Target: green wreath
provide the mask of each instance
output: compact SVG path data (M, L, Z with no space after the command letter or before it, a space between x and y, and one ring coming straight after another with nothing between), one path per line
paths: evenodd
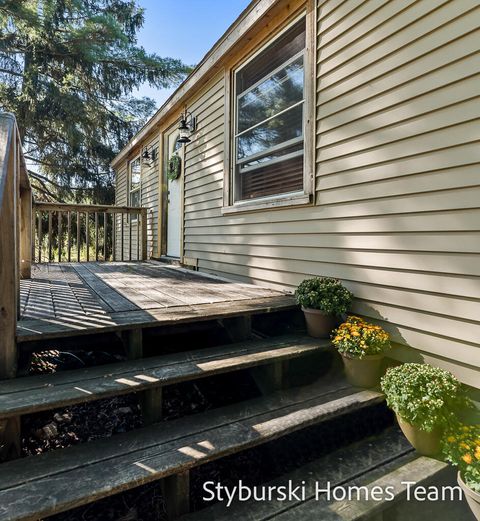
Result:
M180 176L181 172L181 158L177 155L175 154L168 160L167 178L172 181L177 179Z

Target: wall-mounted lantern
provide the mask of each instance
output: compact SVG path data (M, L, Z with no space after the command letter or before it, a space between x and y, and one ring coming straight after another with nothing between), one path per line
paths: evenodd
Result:
M149 151L148 147L144 147L142 154L142 163L147 166L151 167L154 161L155 161L156 155L156 150L152 147Z
M179 133L179 137L177 142L187 144L191 142L190 135L195 131L196 127L196 118L189 112L185 110L185 112L181 114L179 122L179 128L178 126Z

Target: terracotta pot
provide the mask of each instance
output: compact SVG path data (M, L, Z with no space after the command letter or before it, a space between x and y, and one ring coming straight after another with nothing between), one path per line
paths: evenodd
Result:
M416 427L405 421L397 414L396 415L397 421L403 433L412 446L414 447L419 454L426 456L434 456L440 452L440 443L442 432L440 429L436 429L431 432L427 432Z
M460 472L458 472L457 477L457 481L459 485L462 489L468 504L475 518L480 521L480 493L474 491L464 482Z
M384 356L383 354L373 355L368 355L362 358L348 356L342 353L342 357L345 369L346 376L349 383L355 386L367 388L375 387L379 384Z
M304 313L308 334L315 338L329 338L332 330L338 326L338 319L336 316L328 315L320 310L301 307Z

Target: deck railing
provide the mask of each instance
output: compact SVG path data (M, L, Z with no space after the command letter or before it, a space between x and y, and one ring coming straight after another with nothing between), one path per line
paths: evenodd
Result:
M0 114L0 379L15 376L17 355L16 350L16 324L19 307L19 281L20 277L30 278L31 268L31 250L32 194L19 134L15 118L12 114Z
M16 330L20 307L20 278L31 278L31 262L79 262L93 260L100 261L147 260L147 209L122 206L81 205L40 202L33 202L32 193L16 119L12 114L0 113L0 379L14 377L16 373L17 358L16 343Z
M147 209L135 207L66 204L42 202L34 202L33 207L33 219L32 226L36 232L32 247L32 257L35 262L64 262L146 260L147 256Z

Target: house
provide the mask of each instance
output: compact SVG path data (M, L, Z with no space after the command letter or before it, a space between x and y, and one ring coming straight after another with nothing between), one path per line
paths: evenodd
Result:
M421 519L468 519L469 514L459 497L440 502L426 490L454 491L455 471L444 462L415 452L395 424L382 393L348 384L329 340L312 339L298 326L298 307L290 292L303 278L319 275L339 277L356 295L354 310L386 328L395 340L392 358L427 362L449 369L474 390L479 387L479 282L480 212L478 92L480 6L475 1L348 0L342 1L254 0L187 79L113 162L117 177L115 206L34 201L15 115L0 113L0 473L0 520L21 521L44 518L82 506L74 516L93 515L88 504L128 491L149 508L158 481L166 517L189 519ZM19 459L29 432L56 432L68 407L90 404L93 423L108 416L98 410L104 400L130 397L136 426L98 441L72 438L72 445ZM234 484L237 475L269 492L304 484L305 496L215 504L200 511L194 503L213 481L199 485L203 477ZM56 349L81 362L76 369L29 376L31 354ZM72 352L105 350L115 354L112 364L87 366ZM182 384L197 389L201 404L188 394L169 405L163 390ZM114 501L125 506L124 519L138 513L121 495ZM27 419L38 412L47 423L42 430ZM199 389L203 383L218 400L205 400ZM419 484L420 497L409 498L409 484ZM78 424L88 433L88 425L82 411ZM329 487L341 493L330 500ZM350 490L363 494L350 500ZM378 489L388 494L378 501Z
M397 344L391 355L400 360L421 360L448 368L469 385L479 387L480 345L480 185L478 140L480 136L478 1L431 2L396 0L389 2L270 0L255 0L250 4L173 95L115 158L116 203L149 207L148 237L150 258L174 258L201 271L290 291L305 277L318 275L340 277L357 297L354 311L375 320L388 330ZM196 122L187 144L179 143L179 122L184 112ZM168 161L174 153L182 159L180 176L174 180L167 180ZM146 150L156 158L149 165L141 159Z

